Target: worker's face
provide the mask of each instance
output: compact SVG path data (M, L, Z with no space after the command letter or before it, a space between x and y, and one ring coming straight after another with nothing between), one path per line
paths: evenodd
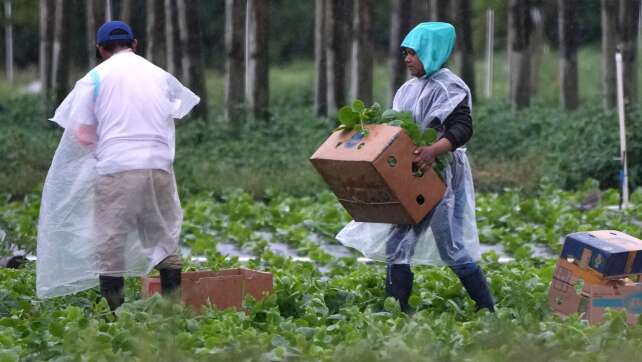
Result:
M409 48L402 48L402 52L406 66L411 75L415 77L420 77L424 75L425 71L423 65L416 54L414 50Z

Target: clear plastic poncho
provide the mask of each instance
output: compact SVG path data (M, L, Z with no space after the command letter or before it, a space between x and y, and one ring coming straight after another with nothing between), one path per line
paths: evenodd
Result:
M109 59L95 68L78 82L56 111L52 120L65 129L49 170L43 189L37 237L37 270L36 287L38 297L45 298L75 293L98 285L98 275L143 276L164 259L177 250L182 217L173 171L166 175L162 190L165 195L164 201L156 197L134 197L119 211L143 208L131 222L121 228L117 243L112 247L122 258L122 262L115 271L101 261L99 254L106 251L104 241L98 246L98 229L107 223L96 215L108 211L96 204L97 181L103 176L96 172L96 155L95 131L78 121L83 109L96 102L97 108L101 74L109 73L115 67L123 67ZM174 118L183 118L200 99L168 73L160 74L160 68L143 65L143 58L124 71L139 75L136 81L155 79L166 79L150 85L163 88L161 92L150 92L154 94L163 94L162 99L149 99L150 102L159 102L167 106L168 142L172 160L174 156ZM149 175L149 189L143 190L148 196L160 189L157 182L153 182L151 169Z
M365 223L352 221L341 230L336 237L344 245L359 250L367 257L392 264L456 265L477 261L480 257L479 240L475 216L474 188L470 166L464 149L458 149L453 152L453 160L445 170L443 174L447 187L444 197L422 222L416 225L400 225L380 223ZM448 59L454 43L454 28L446 23L422 23L412 30L401 45L414 49L424 64L429 64L429 69L425 69L428 76L421 78L413 78L400 87L393 100L393 109L399 111L410 111L417 123L424 129L432 127L443 133L443 122L462 101L467 98L469 107L472 111L472 97L469 89L463 81L446 68L437 70L433 69L442 65ZM425 45L442 49L424 49ZM430 61L424 62L422 55Z

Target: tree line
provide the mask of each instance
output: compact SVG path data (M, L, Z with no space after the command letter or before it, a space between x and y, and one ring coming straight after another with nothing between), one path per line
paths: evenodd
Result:
M285 51L282 44L299 44L303 47L311 46L315 62L314 109L318 115L333 116L341 105L358 98L370 104L372 97L374 60L382 53L381 46L387 44L386 58L390 77L388 88L390 96L408 77L399 49L402 38L415 24L427 20L452 22L456 27L458 40L451 66L469 85L475 96L479 93L475 78L474 59L483 51L478 30L484 26L482 10L484 6L493 7L506 21L498 21L498 29L505 26L509 73L509 97L515 110L528 106L531 97L537 93L536 83L544 42L554 37L559 48L560 66L560 104L565 110L578 107L578 66L577 51L583 37L595 31L585 31L587 21L581 24L583 11L589 2L599 6L601 14L599 21L602 49L602 83L605 107L612 108L616 104L614 52L622 52L625 98L628 105L638 103L637 60L641 0L501 0L310 0L293 2L285 0L228 0L211 2L196 0L27 0L23 2L4 0L6 57L7 74L13 68L8 45L13 23L10 5L15 5L14 14L21 14L17 6L37 9L39 76L45 98L57 104L69 90L70 66L77 65L84 51L87 68L96 65L94 35L97 27L104 21L111 18L133 23L138 34L144 28L141 54L168 70L200 95L203 101L197 113L204 118L207 114L205 68L212 63L213 48L219 49L214 61L223 64L225 76L224 116L228 119L237 119L246 115L262 118L269 117L269 65L278 53L284 56L299 49ZM220 43L213 42L209 34L220 25ZM297 18L296 28L283 28L283 23ZM274 15L280 11L286 19Z

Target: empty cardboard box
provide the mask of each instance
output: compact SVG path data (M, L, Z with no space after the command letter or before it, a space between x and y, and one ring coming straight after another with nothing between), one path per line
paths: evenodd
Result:
M181 298L184 303L191 306L194 310L198 311L209 302L218 309L226 309L231 307L238 309L242 306L243 298L248 294L259 300L270 294L273 288L273 281L271 273L255 271L242 268L220 270L216 272L207 270L182 273ZM155 293L161 293L160 277L147 277L143 278L142 289L143 297L147 298Z
M591 324L598 324L602 322L607 308L624 310L627 315L627 321L632 324L636 322L642 310L642 283L637 283L627 279L608 280L604 278L596 283L584 280L577 272L581 271L574 264L563 259L559 259L549 291L549 308L555 313L561 316L567 316L571 314L578 313Z
M601 277L609 279L615 279L631 275L642 274L642 240L618 231L608 230L583 232L570 234L566 237L561 255L561 258L576 264L579 268L593 270Z
M416 156L412 152L417 148L403 129L399 127L383 125L367 125L368 135L355 131L336 131L324 142L310 158L311 162L355 221L401 224L417 224L437 205L444 195L446 187L435 171L430 169L421 176L416 176L412 162Z

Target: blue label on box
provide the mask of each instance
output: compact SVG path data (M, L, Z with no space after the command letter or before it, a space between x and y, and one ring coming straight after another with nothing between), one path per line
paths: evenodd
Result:
M592 307L603 308L624 309L630 313L635 314L642 314L642 292L637 292L629 295L625 298L601 298L592 300Z

